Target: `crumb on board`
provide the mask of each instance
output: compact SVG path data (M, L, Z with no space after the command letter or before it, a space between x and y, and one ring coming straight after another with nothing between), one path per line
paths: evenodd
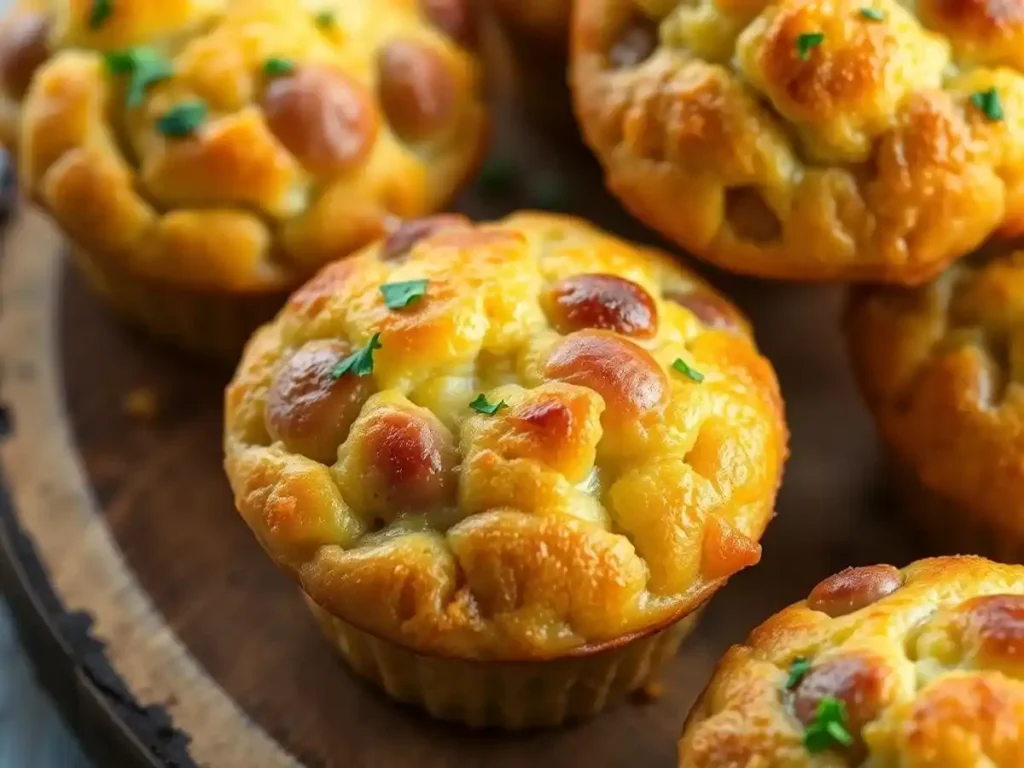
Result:
M126 394L122 402L122 406L125 413L132 418L145 421L151 421L159 415L160 407L160 401L157 391L151 387L136 387Z
M650 679L634 691L633 696L633 700L639 704L646 704L655 702L661 698L665 693L665 685L660 679Z

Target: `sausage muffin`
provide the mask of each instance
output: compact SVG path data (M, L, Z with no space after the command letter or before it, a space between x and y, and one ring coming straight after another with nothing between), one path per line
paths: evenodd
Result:
M639 218L696 255L732 271L774 278L915 284L929 279L994 233L1019 234L1024 228L1024 18L1017 0L924 0L909 4L888 0L777 0L757 3L667 0L577 0L573 34L573 85L577 111L588 142L603 163L610 188Z
M597 712L606 702L647 682L693 624L698 611L730 575L760 560L760 535L771 517L786 453L787 433L774 371L756 349L746 322L730 304L663 254L631 245L568 217L521 213L494 224L474 226L459 216L439 216L410 224L353 258L330 265L292 297L274 322L256 332L226 393L225 464L239 511L274 561L299 583L324 630L353 668L399 700L420 704L435 717L509 728L549 726Z
M460 43L472 37L463 0L243 0L151 2L140 0L84 0L60 4L53 34L63 45L34 75L23 108L19 161L24 185L67 233L84 272L117 309L180 346L204 352L236 355L249 334L280 307L288 293L325 263L349 254L396 228L402 219L418 217L442 206L476 165L485 137L485 115L476 60Z
M1024 372L1024 252L992 251L955 265L930 284L913 289L881 288L859 290L853 295L847 314L847 333L854 370L891 459L898 486L905 494L903 508L939 546L956 552L973 551L1007 561L1024 562Z
M543 126L577 136L576 125L572 112L568 82L568 59L571 0L491 0L511 56L514 70L517 103Z
M771 617L751 634L746 644L732 647L721 661L711 681L691 713L679 746L679 768L836 768L840 766L902 766L909 768L1018 768L1024 761L1024 567L998 564L978 557L950 557L917 561L901 571L889 565L850 568L821 582L800 602Z

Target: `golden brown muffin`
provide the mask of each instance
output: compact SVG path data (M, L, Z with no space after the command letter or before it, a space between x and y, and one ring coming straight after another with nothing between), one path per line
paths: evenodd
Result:
M930 278L994 233L1019 234L1024 228L1024 20L1019 0L925 0L909 6L892 0L782 0L750 3L709 0L579 0L573 28L573 85L577 110L587 139L604 166L609 186L640 219L697 255L732 271L774 278L918 283Z
M770 519L786 450L786 430L774 372L757 352L746 322L731 305L663 254L631 245L572 218L521 213L498 223L477 226L450 214L417 222L348 260L331 265L293 296L275 322L261 329L251 341L226 396L226 465L238 509L275 562L301 585L325 630L353 666L399 699L419 703L438 717L513 728L552 724L598 711L609 698L644 684L728 576L760 559L759 537Z
M773 616L752 633L745 644L730 648L689 718L679 746L680 768L799 768L853 766L925 768L1016 768L1024 763L1024 569L969 556L920 560L900 571L888 564L848 569L819 583L806 599Z
M854 370L884 442L895 461L901 487L908 495L906 510L920 518L921 526L943 545L992 555L1004 560L1024 562L1024 366L1024 252L1002 252L958 263L930 284L914 289L864 289L854 294L848 311L847 329Z
M277 301L322 266L393 230L400 221L441 208L474 167L483 146L485 122L476 58L459 43L473 36L463 0L178 0L171 2L84 0L61 4L52 24L61 49L35 74L24 105L19 158L25 185L72 239L89 275L125 311L185 346L237 349L254 327L229 323L239 300Z
M512 57L515 79L517 106L546 129L551 129L563 135L579 136L572 111L568 83L568 52L571 0L489 0L495 11Z

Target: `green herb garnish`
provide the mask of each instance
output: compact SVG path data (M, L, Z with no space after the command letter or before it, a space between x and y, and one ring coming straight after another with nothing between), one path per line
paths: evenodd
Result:
M487 415L493 415L502 408L508 407L504 400L498 402L493 404L489 402L484 394L479 394L477 398L470 403L469 407L479 413Z
M147 89L159 81L169 78L173 72L172 64L153 48L137 47L122 51L107 53L105 59L109 70L115 74L126 74L130 76L127 94L127 107L132 108L139 106L143 103Z
M316 14L314 18L316 26L322 29L333 27L335 23L335 13L329 10L325 10Z
M295 63L290 59L279 57L270 57L264 62L263 69L264 74L269 77L273 77L291 74L295 69Z
M379 340L380 333L374 333L367 345L357 350L347 357L338 362L331 371L332 378L336 380L350 372L359 377L365 377L373 372L373 351L383 348Z
M677 358L672 365L673 369L689 377L694 381L699 383L703 381L705 377L704 374L691 367L681 358Z
M113 0L93 0L88 19L89 27L94 30L99 29L109 18L113 14L114 8Z
M798 657L791 663L787 680L785 686L787 690L792 690L797 686L810 669L811 665L811 660L803 657Z
M881 10L869 7L862 7L859 11L860 16L868 20L876 22L882 22L885 18L885 14Z
M801 34L797 37L796 44L796 49L800 60L805 61L809 58L811 50L815 48L821 44L825 37L824 33L819 32Z
M971 95L970 99L973 106L985 114L988 120L995 122L1003 120L1004 116L1004 112L999 93L994 86L984 91L975 92Z
M157 120L157 126L160 132L166 136L174 138L187 137L193 135L206 118L208 114L208 109L205 103L198 100L180 103L168 111Z
M847 727L848 717L845 703L841 700L833 697L826 696L820 700L815 714L814 720L805 730L803 741L805 748L810 752L815 753L824 751L836 746L843 747L848 747L852 745L854 740Z
M384 284L380 287L387 308L394 310L401 309L420 299L425 295L428 283L428 279L422 279Z

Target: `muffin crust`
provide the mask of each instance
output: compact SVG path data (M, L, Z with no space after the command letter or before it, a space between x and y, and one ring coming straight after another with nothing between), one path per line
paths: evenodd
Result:
M875 281L914 284L929 279L994 233L1018 234L1024 224L1024 73L1024 15L1017 3L994 0L925 0L912 10L892 0L781 0L769 3L660 0L580 0L573 28L573 84L577 111L587 139L604 166L609 186L635 215L692 252L732 271L785 279Z
M135 2L123 0L102 20L93 19L91 2L60 3L51 19L57 51L34 76L23 110L20 159L25 186L81 248L110 264L138 275L202 290L244 294L292 287L325 263L354 251L396 227L402 218L420 216L444 204L475 165L484 139L484 113L476 60L458 41L473 38L462 2L246 0Z
M689 768L730 768L786 766L898 766L964 768L982 765L1003 768L1019 765L1024 751L1024 686L1020 659L1024 648L1024 567L997 564L974 556L921 560L900 571L890 566L854 567L821 582L807 599L771 617L751 634L746 643L729 650L690 717L680 743L679 765ZM821 748L808 733L821 721L822 701L842 702L841 739Z
M416 237L403 232L325 270L294 295L277 319L254 336L226 396L226 464L239 510L271 556L327 613L420 653L471 659L534 660L586 653L654 631L696 610L730 575L760 559L758 540L771 515L787 445L775 374L754 347L745 320L730 308L709 325L687 306L690 299L705 312L725 301L663 254L630 245L571 218L521 213L499 223L476 226L449 216L409 225ZM404 307L389 310L381 286L425 280L424 294ZM372 373L334 377L331 366L359 351L372 354Z

